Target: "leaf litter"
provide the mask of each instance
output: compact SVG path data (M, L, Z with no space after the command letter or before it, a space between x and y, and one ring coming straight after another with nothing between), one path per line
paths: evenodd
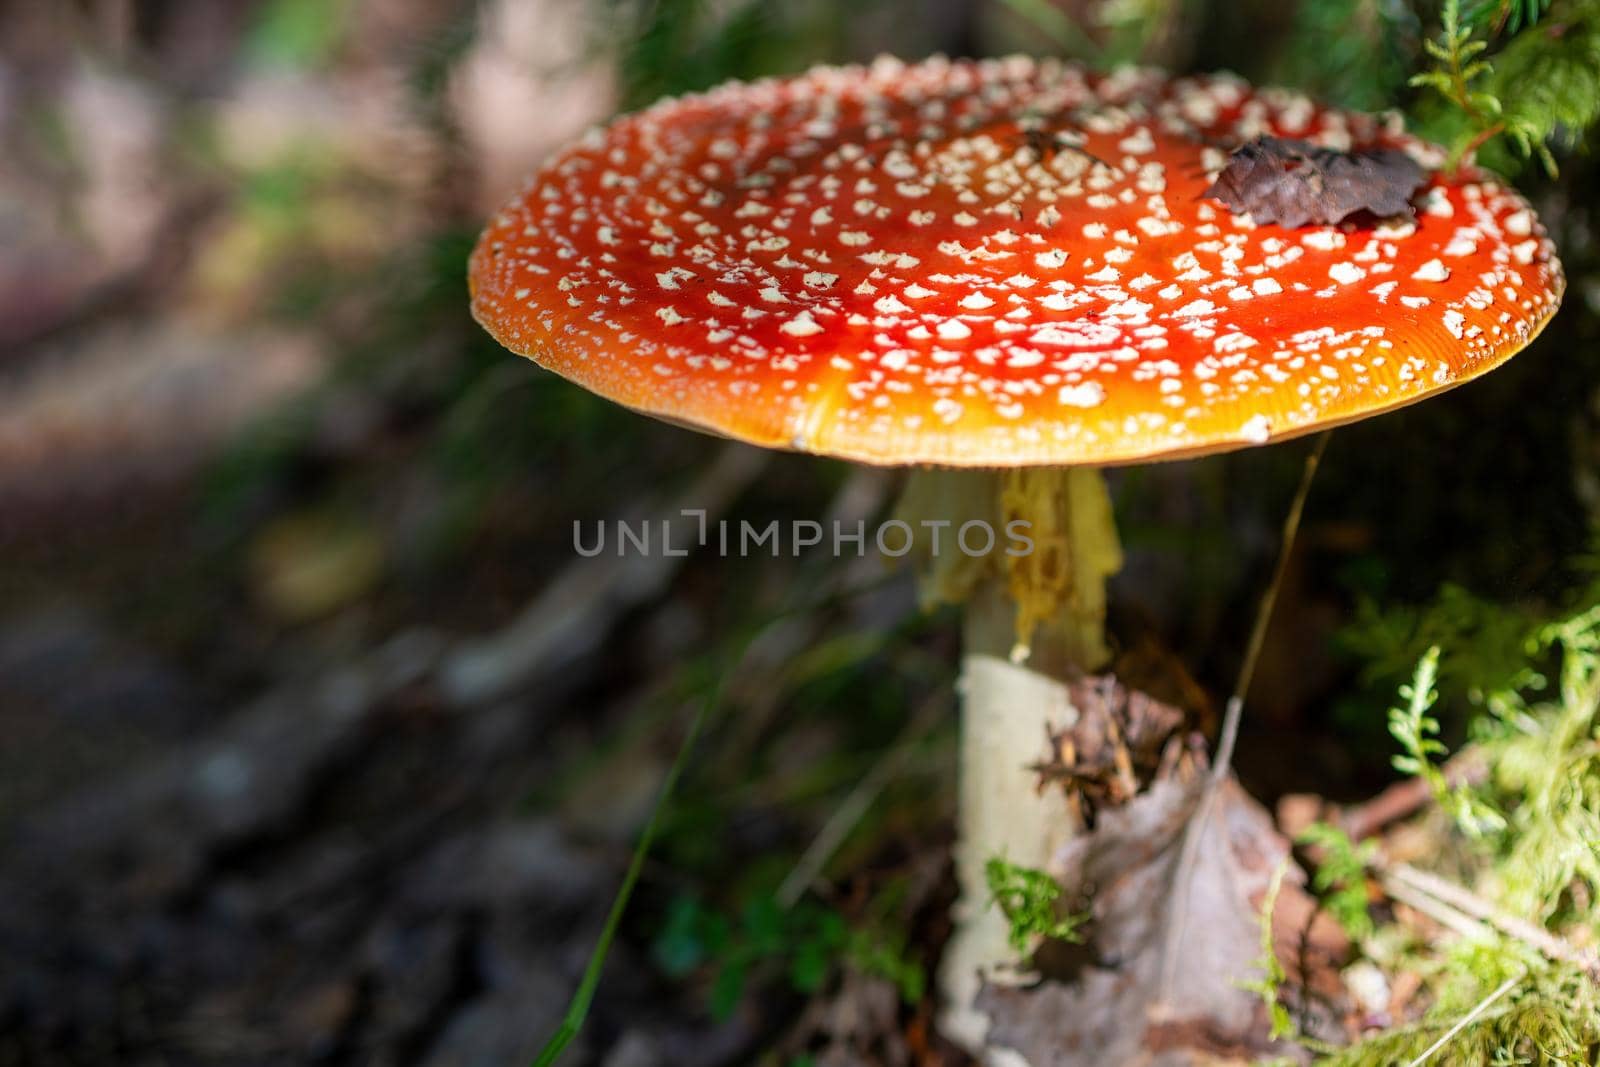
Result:
M1267 1037L1272 1027L1262 995L1250 987L1264 977L1259 952L1263 906L1278 870L1286 871L1271 917L1273 947L1288 981L1278 995L1286 998L1301 1032L1333 1040L1341 1035L1344 993L1337 969L1349 949L1344 935L1307 892L1305 873L1290 858L1290 845L1267 812L1230 776L1207 815L1206 839L1185 888L1189 917L1170 1002L1160 1004L1167 938L1175 916L1176 877L1184 830L1204 787L1203 759L1190 758L1168 717L1156 715L1171 733L1160 767L1136 796L1098 809L1092 830L1062 846L1051 866L1069 901L1085 902L1090 917L1084 944L1045 943L1033 960L1042 978L1028 986L985 985L977 1003L991 1018L989 1044L1014 1050L1032 1067L1095 1067L1107 1063L1170 1065L1193 1063L1198 1055L1236 1062L1267 1056L1304 1060L1302 1049ZM1113 706L1139 706L1142 719L1152 718L1143 698L1134 693ZM1104 735L1102 716L1085 715L1090 733Z

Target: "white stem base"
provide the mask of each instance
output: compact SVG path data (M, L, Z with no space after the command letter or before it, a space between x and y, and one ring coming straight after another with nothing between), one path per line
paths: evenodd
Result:
M1078 831L1077 821L1062 790L1037 791L1037 773L1030 768L1049 755L1047 727L1058 731L1074 724L1077 715L1064 684L1048 673L1010 662L1006 652L1014 634L1012 603L992 587L969 602L960 687L963 702L958 790L958 839L955 851L955 868L960 894L955 910L955 930L943 956L939 981L945 1004L939 1024L944 1035L992 1065L1009 1062L984 1046L990 1019L972 1006L982 981L1011 982L1020 977L1017 954L1008 942L1009 924L992 902L985 874L985 863L994 856L1031 869L1048 869L1053 852Z

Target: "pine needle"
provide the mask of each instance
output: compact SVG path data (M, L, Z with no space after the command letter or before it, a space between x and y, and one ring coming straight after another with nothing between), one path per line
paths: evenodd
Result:
M1524 979L1527 975L1518 975L1507 979L1498 987L1483 999L1466 1015L1459 1020L1421 1054L1409 1062L1405 1067L1421 1067L1452 1040L1458 1034L1469 1026Z

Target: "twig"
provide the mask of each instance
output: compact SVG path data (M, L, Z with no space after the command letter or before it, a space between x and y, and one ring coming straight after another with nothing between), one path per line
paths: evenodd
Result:
M1187 926L1189 885L1219 788L1228 776L1240 726L1243 706L1263 644L1277 595L1286 574L1290 555L1313 479L1332 433L1326 430L1318 436L1305 461L1301 479L1285 519L1277 560L1269 583L1260 602L1235 687L1226 707L1214 762L1183 833L1180 854L1173 880L1173 917L1164 946L1157 1010L1169 1007L1177 976L1178 959Z
M1474 162L1476 153L1482 146L1495 136L1505 132L1505 123L1497 122L1480 129L1465 145L1451 153L1448 167L1449 173L1454 174L1461 164Z
M1376 835L1388 826L1409 817L1433 802L1434 792L1430 782L1418 777L1409 777L1388 787L1370 799L1341 813L1336 821L1352 841L1360 841ZM1479 784L1487 778L1488 768L1479 749L1467 746L1446 762L1441 769L1447 784L1453 788Z
M1495 933L1492 928L1446 903L1404 882L1387 877L1380 872L1378 878L1381 888L1391 900L1408 906L1461 936L1475 941L1488 942L1494 939Z
M1600 959L1591 951L1585 951L1529 921L1507 913L1463 887L1438 876L1403 863L1378 866L1380 881L1387 891L1403 886L1429 896L1533 948L1551 960L1579 967L1591 976L1600 979Z
M1488 1010L1495 1002L1508 993L1527 976L1523 974L1509 978L1476 1005L1469 1013L1459 1020L1426 1050L1408 1063L1405 1067L1421 1067L1458 1034Z
M824 824L777 891L776 900L784 908L793 907L804 893L817 879L826 864L883 790L901 771L915 748L949 711L948 694L942 690L923 704L885 755L846 797Z

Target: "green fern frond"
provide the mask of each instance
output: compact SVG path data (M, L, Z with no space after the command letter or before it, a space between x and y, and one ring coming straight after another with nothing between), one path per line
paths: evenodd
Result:
M1364 941L1375 933L1375 925L1368 907L1366 872L1378 848L1375 841L1353 842L1342 829L1326 823L1315 823L1300 834L1296 843L1317 849L1320 854L1311 885L1320 894L1322 906L1340 925L1354 942Z
M1401 752L1392 758L1393 766L1403 773L1422 779L1429 787L1438 805L1450 815L1464 833L1476 837L1504 829L1505 819L1479 795L1470 790L1451 786L1435 758L1445 756L1448 750L1439 739L1440 723L1430 712L1438 698L1437 685L1440 651L1437 645L1429 649L1418 663L1411 682L1399 689L1406 704L1390 708L1388 719L1390 733L1401 747Z
M1432 123L1435 133L1449 132L1453 165L1492 140L1500 139L1522 158L1537 158L1552 175L1557 167L1551 145L1574 144L1600 117L1600 6L1588 0L1556 7L1550 0L1497 0L1476 5L1463 15L1460 0L1446 0L1440 10L1440 34L1423 44L1432 66L1410 78L1412 87L1429 89L1450 108ZM1491 58L1485 33L1498 33L1503 28L1512 34Z
M1524 27L1535 25L1549 10L1553 0L1477 0L1466 13L1466 20L1476 27L1486 27L1495 33L1506 32L1514 34Z
M1494 72L1485 79L1485 91L1502 102L1501 114L1507 136L1523 156L1537 156L1552 173L1555 164L1547 142L1572 143L1600 118L1600 13L1585 7L1581 18L1520 33L1496 55Z
M1498 97L1477 87L1477 83L1493 71L1491 64L1479 57L1489 48L1487 42L1477 38L1473 26L1462 21L1459 0L1447 0L1441 11L1441 32L1437 38L1423 41L1424 50L1435 62L1434 68L1414 75L1410 80L1411 86L1432 89L1474 120L1481 127L1502 110Z
M1433 767L1433 757L1444 755L1448 749L1436 738L1441 728L1438 720L1427 713L1439 697L1436 685L1440 651L1437 645L1429 649L1417 665L1412 682L1401 687L1400 694L1407 703L1390 709L1388 716L1390 732L1403 751L1392 759L1393 766L1402 773L1414 776L1425 776Z

